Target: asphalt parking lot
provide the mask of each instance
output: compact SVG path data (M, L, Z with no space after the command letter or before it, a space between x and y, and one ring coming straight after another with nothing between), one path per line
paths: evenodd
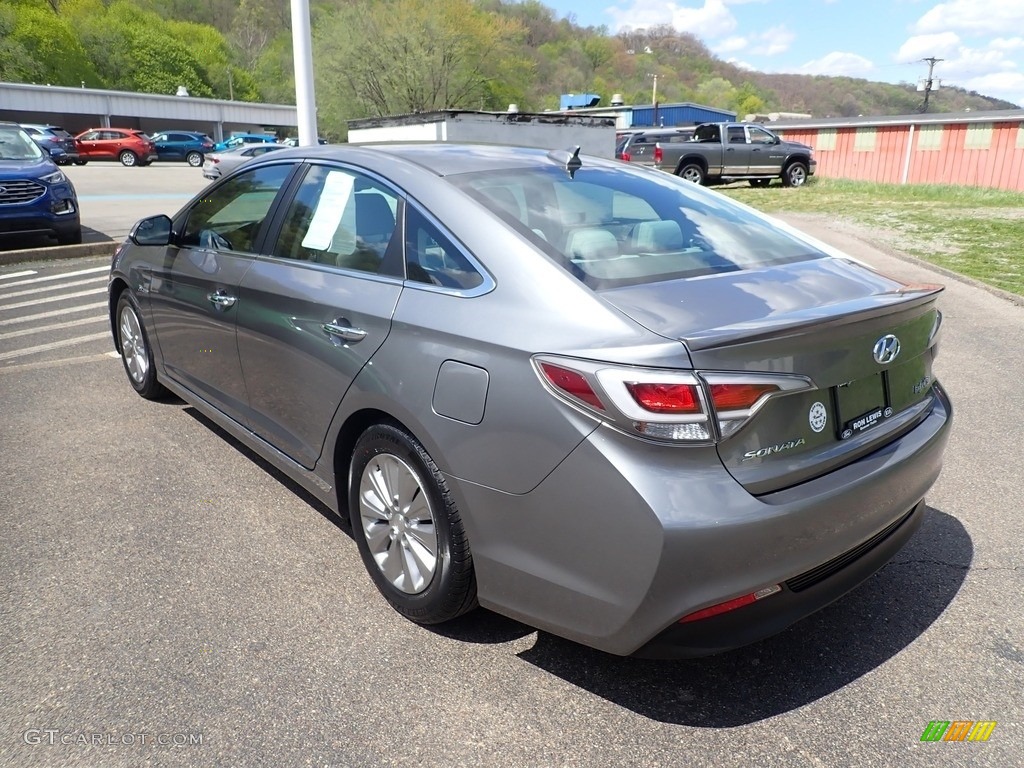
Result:
M809 217L789 221L886 272L917 282L944 282L945 329L936 370L954 400L955 428L924 525L892 563L846 598L769 641L706 660L655 662L609 657L481 610L444 627L422 628L400 618L376 594L346 528L300 489L180 401L146 403L132 392L112 348L102 306L109 256L60 262L29 262L0 267L0 592L0 766L735 766L1024 766L1023 489L1016 441L1024 422L1017 385L1024 380L1024 308L873 248L868 234ZM85 226L117 240L139 216L174 211L204 186L199 170L182 165L139 168L94 164L68 169L80 192ZM922 731L933 721L995 721L987 742L921 742Z

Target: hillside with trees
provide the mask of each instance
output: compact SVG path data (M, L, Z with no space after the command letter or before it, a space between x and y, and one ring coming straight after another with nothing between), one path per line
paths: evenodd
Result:
M775 111L806 112L818 116L904 114L918 111L922 100L912 84L893 85L852 78L756 73L716 58L699 39L699 30L679 31L667 26L611 34L605 27L582 27L535 0L310 0L320 132L342 139L347 119L450 108L502 110L514 102L525 112L557 108L561 93L597 93L606 105L613 93L621 93L626 103L650 104L656 74L659 103L690 101L746 113ZM289 0L4 0L0 10L0 80L173 94L183 84L193 96L282 103L294 102ZM1015 108L1013 104L953 87L932 93L930 112Z

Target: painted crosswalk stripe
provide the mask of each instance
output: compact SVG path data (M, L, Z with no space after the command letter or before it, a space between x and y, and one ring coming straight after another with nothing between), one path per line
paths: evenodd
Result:
M102 339L111 340L110 330L105 332L65 339L32 347L0 353L0 361L12 359L68 346L71 346Z
M109 273L111 267L105 266L103 267L91 268L58 274L54 274L26 280L22 280L11 283L4 284L4 288L50 281L96 273ZM29 270L24 272L14 273L10 275L0 276L0 279L38 274L36 271Z
M39 305L39 304L50 303L67 299L75 298L92 295L99 293L106 293L107 287L103 286L96 289L55 296L17 303L4 306L0 306L0 311L4 311Z
M0 275L0 280L12 279L26 276L38 274L35 270L23 270L25 271L14 272L6 274Z
M107 322L107 317L100 315L98 316L60 323L56 323L48 325L36 326L25 329L0 333L0 340L14 338L80 326L86 323L92 323Z
M65 288L76 287L92 284L98 282L105 282L106 278L102 275L88 279L73 281L67 283L38 286L24 290L0 294L0 300L42 293L50 291L61 290Z
M65 316L69 314L108 307L106 302L96 302L87 304L29 315L23 315L16 317L3 320L0 320L0 326L4 326L20 324L60 316Z

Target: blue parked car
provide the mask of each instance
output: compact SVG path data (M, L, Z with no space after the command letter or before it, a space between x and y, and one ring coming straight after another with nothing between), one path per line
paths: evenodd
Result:
M21 126L40 147L49 154L56 164L63 165L74 163L81 164L78 149L74 136L61 127L53 125L21 123Z
M18 124L0 121L0 237L49 235L62 244L81 243L82 237L78 199L74 187L65 174Z
M214 148L215 151L222 151L246 144L263 143L278 143L276 136L265 134L235 134L224 141L216 144Z
M159 161L184 161L193 167L199 167L203 165L205 155L213 151L214 143L210 137L202 133L197 132L172 130L159 132L151 136L151 140L155 145Z

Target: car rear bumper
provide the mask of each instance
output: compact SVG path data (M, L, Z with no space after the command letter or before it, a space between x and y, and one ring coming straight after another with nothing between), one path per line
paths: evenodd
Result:
M911 535L923 516L923 497L938 476L953 414L945 394L937 385L932 406L915 428L875 452L826 475L776 493L754 498L727 474L713 450L650 445L604 427L595 431L533 491L519 497L451 479L473 548L480 604L545 630L612 653L682 657L712 654L769 636L841 596L883 566ZM696 611L779 584L782 591L727 614L682 625L678 620ZM806 574L826 572L818 582L807 586Z

